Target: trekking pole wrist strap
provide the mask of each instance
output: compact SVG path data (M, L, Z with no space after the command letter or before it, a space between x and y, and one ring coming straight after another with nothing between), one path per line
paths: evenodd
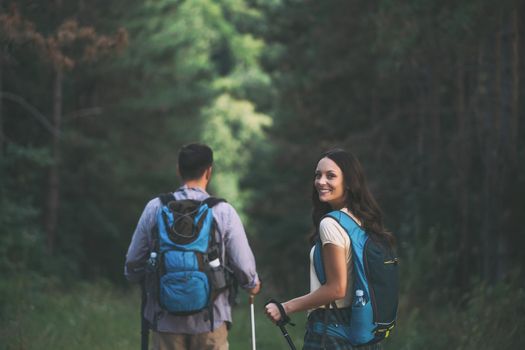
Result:
M272 298L273 299L269 299L266 303L265 306L269 304L275 304L280 312L281 318L280 320L276 322L277 325L281 327L281 326L285 326L286 324L290 324L291 326L295 326L295 324L291 322L290 318L286 313L282 304L278 301Z

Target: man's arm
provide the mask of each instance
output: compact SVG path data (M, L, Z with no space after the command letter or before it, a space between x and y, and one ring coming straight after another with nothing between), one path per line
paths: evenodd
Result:
M228 204L223 204L227 206L224 235L226 255L229 263L229 267L233 270L235 275L238 280L241 287L251 294L257 294L260 289L260 281L256 269L256 265L254 256L249 244L245 231L239 216L233 207Z
M143 278L145 271L145 265L150 251L151 231L155 224L156 214L160 204L158 199L152 199L146 206L138 222L126 255L125 268L124 274L127 279L132 282L138 282Z

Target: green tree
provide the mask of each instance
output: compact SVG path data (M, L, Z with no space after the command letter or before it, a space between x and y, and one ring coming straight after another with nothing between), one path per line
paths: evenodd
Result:
M269 116L255 112L254 105L247 100L236 100L229 95L223 94L217 98L214 104L204 111L205 124L202 139L214 149L215 161L217 165L216 174L212 183L212 188L221 196L225 197L231 202L242 212L248 202L252 199L253 191L242 187L241 183L245 177L250 175L250 170L247 165L254 161L253 156L255 150L265 146L265 129L271 126L272 120ZM245 225L248 218L244 216Z

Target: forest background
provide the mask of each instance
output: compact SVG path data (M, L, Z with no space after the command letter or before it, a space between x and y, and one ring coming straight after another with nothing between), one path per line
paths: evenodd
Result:
M0 2L0 317L0 349L126 349L139 347L139 292L123 278L124 257L140 212L150 198L179 186L176 170L177 148L186 143L201 140L215 149L215 173L210 193L224 197L242 214L265 287L257 302L258 346L262 349L287 348L277 329L261 316L265 297L284 299L308 292L308 235L311 231L310 204L313 173L319 153L331 147L342 147L355 153L363 164L372 189L384 211L386 225L396 234L401 262L401 294L398 325L386 349L525 349L525 327L524 256L525 233L521 221L525 208L525 4L518 0L403 0L309 0L9 0ZM245 301L235 311L230 343L233 350L250 347ZM297 314L293 340L300 346L305 315Z

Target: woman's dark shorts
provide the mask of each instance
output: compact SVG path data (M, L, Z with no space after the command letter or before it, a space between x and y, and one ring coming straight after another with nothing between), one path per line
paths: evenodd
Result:
M320 334L312 331L312 327L313 323L318 322L337 323L337 319L333 311L328 311L324 309L318 309L312 312L311 312L308 318L304 340L303 350L351 350L355 349L362 350L382 350L382 344L380 343L359 347L352 347L348 342L348 341L342 338Z

